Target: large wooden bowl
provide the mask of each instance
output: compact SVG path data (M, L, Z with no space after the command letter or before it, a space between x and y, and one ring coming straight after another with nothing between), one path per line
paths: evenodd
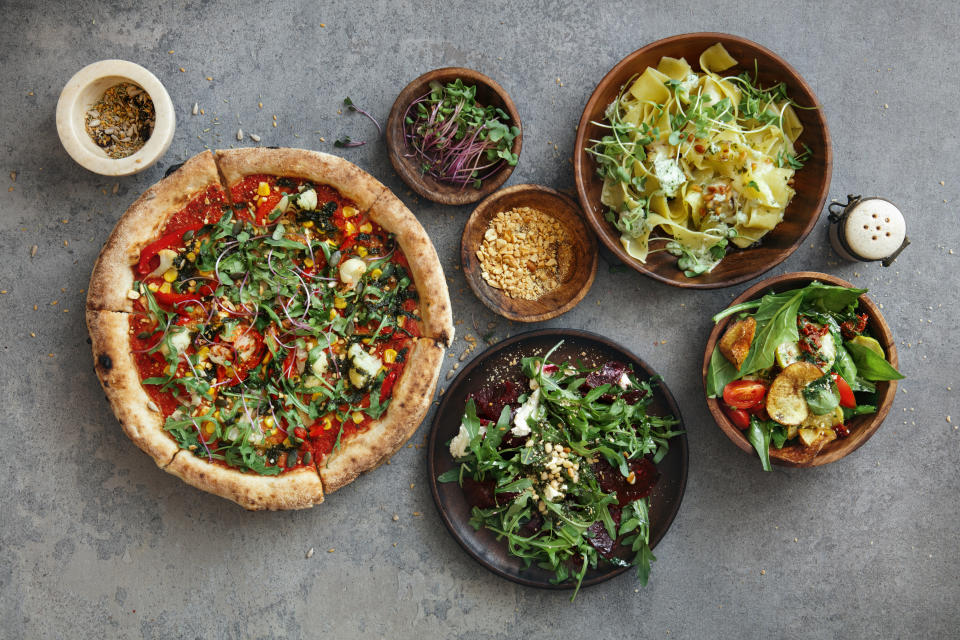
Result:
M598 247L595 235L585 221L576 203L569 197L552 189L538 185L524 184L509 187L494 193L478 205L466 223L461 240L461 264L468 283L481 302L495 312L511 320L525 322L536 322L550 319L568 311L581 301L589 290L595 278L598 264ZM499 289L492 287L482 278L481 266L476 254L490 221L500 212L519 207L529 207L550 215L560 223L573 245L572 258L573 262L566 277L559 287L535 300L512 298Z
M731 286L755 278L783 261L799 246L815 225L826 199L832 172L832 147L826 121L819 102L800 74L775 53L746 39L721 33L694 33L675 36L652 43L628 55L603 78L588 101L580 121L576 137L574 159L575 182L582 208L601 241L626 264L645 275L674 286L705 289ZM719 41L739 63L725 74L738 74L746 70L753 74L755 59L760 84L766 88L782 81L788 86L788 94L800 107L796 112L805 129L797 142L807 144L813 152L805 167L796 173L794 187L797 193L786 210L784 220L763 238L759 246L733 251L710 273L688 279L677 266L677 258L663 251L649 255L645 264L630 256L620 243L620 234L612 224L604 219L605 208L600 201L602 182L596 172L597 165L586 149L591 146L590 140L601 138L604 130L594 122L603 122L605 110L629 80L649 66L655 67L662 56L683 57L698 71L699 55Z
M411 103L430 91L430 83L434 81L445 84L460 78L465 85L474 85L477 89L475 98L480 105L498 107L510 116L509 126L517 126L521 132L515 137L511 151L519 156L522 146L522 127L519 115L513 102L503 87L487 76L471 69L458 67L449 67L434 70L420 76L407 85L398 96L393 105L386 124L386 136L390 161L401 178L418 194L437 203L451 205L462 205L479 201L500 187L512 173L515 167L505 164L493 175L483 181L479 190L471 185L462 186L445 183L421 172L419 162L409 156L411 152L403 132L404 116Z
M877 413L855 417L846 424L850 431L849 437L835 439L818 451L798 444L791 444L779 449L771 447L769 452L771 463L790 467L807 467L824 465L839 460L862 446L878 429L890 411L896 395L896 381L877 382ZM853 287L851 283L831 275L817 272L795 272L766 279L751 287L731 302L730 306L761 297L769 291L779 292L803 287L815 280L825 284ZM884 349L889 363L896 368L898 364L897 350L891 331L878 308L865 294L859 298L859 311L869 316L868 329ZM743 433L723 413L719 399L707 398L708 407L716 423L732 442L745 451L756 455L752 446ZM702 371L705 394L708 366L715 346L734 317L728 316L715 326L708 337Z

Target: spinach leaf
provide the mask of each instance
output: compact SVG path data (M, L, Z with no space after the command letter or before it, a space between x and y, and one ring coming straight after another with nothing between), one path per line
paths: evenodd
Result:
M706 382L706 393L708 397L720 397L726 384L739 378L741 374L736 368L720 351L718 347L715 347L708 368Z
M781 449L784 445L788 438L788 428L775 422L772 421L767 423L771 428L771 444L778 449Z
M854 408L843 408L844 422L856 416L876 413L877 409L875 405L858 405Z
M804 296L804 303L820 311L839 313L857 304L859 297L868 290L831 285L826 285L815 280L802 289Z
M839 405L840 395L828 373L820 378L808 384L803 390L803 395L811 412L816 415L824 415L833 411Z
M899 380L905 377L900 373L882 357L867 347L849 341L843 344L849 352L858 369L860 376L867 380L878 381Z
M774 365L776 347L785 342L798 340L797 319L798 310L803 298L803 289L777 294L769 294L763 298L754 316L757 326L750 350L740 369L741 376L750 374Z
M763 471L771 471L769 455L769 448L772 430L769 423L765 421L758 420L755 416L751 416L750 425L746 431L747 438L757 452L761 460Z
M842 345L841 336L835 333L832 335L836 349L836 357L833 366L833 370L837 372L851 387L854 391L858 390L855 387L858 376L858 370L849 353Z

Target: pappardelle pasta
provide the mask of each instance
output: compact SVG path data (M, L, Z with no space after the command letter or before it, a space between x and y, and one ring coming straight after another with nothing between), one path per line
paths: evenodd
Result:
M705 50L698 59L701 72L695 72L684 58L662 57L656 68L649 67L629 81L605 111L605 134L588 149L598 163L598 172L604 182L600 201L608 208L605 217L621 232L621 242L628 253L644 264L651 252L664 250L678 257L678 266L688 278L709 272L724 258L731 243L743 249L757 242L783 220L785 210L794 194L793 176L810 155L809 147L798 153L795 144L803 129L783 83L764 89L758 86L756 74L720 75L738 63L719 42ZM657 227L667 236L650 236ZM650 248L659 239L664 245Z

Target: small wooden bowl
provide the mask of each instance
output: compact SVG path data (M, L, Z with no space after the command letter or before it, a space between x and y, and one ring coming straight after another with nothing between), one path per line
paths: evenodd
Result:
M616 65L601 81L588 101L579 124L575 144L574 167L576 185L581 206L600 239L620 260L645 275L673 286L704 289L727 287L755 278L785 260L802 242L816 224L826 199L832 172L832 145L824 114L819 102L800 74L775 53L746 39L721 33L691 33L663 39L633 52ZM768 87L782 81L786 83L789 96L805 109L795 110L804 128L798 142L807 144L813 152L805 167L795 173L796 194L786 210L784 220L763 238L759 246L732 252L710 273L688 279L677 266L677 258L663 251L649 256L645 264L630 256L620 243L620 233L603 217L606 209L599 201L603 182L596 173L596 164L586 151L592 139L600 139L604 130L594 123L603 121L605 109L617 96L622 86L649 66L655 67L662 56L683 57L697 70L700 53L719 41L739 63L727 73L753 72L755 59L760 85Z
M463 187L442 182L421 173L419 162L407 156L410 152L403 131L405 113L411 103L428 92L430 83L436 81L445 84L460 78L465 85L477 86L476 99L481 105L498 107L510 116L509 126L517 126L521 132L514 140L511 152L519 156L522 147L522 127L519 115L513 102L503 87L487 76L471 69L459 67L448 67L434 70L420 76L405 87L398 96L390 112L386 126L386 135L389 157L394 169L413 190L425 198L441 204L460 205L477 202L499 188L513 172L514 167L506 164L493 175L483 181L479 190L468 184Z
M480 203L468 219L461 240L461 260L464 274L471 288L483 304L497 313L511 320L526 322L543 321L557 316L569 310L579 303L590 289L596 275L598 262L598 247L596 237L584 220L580 209L570 197L544 186L525 184L510 187L497 192ZM481 276L482 269L476 254L489 223L497 214L518 207L530 207L553 216L563 227L574 246L572 253L573 264L565 279L558 288L536 300L513 298L486 283Z
M837 461L859 448L876 432L891 409L896 393L896 381L876 383L878 394L878 411L874 414L858 416L846 423L851 432L848 437L835 439L818 451L796 444L788 445L780 449L770 448L770 463L793 467L805 467L818 466ZM761 297L770 290L777 292L804 287L812 281L817 280L825 284L853 287L851 283L831 275L817 272L795 272L766 279L751 287L731 302L730 306ZM868 328L883 348L891 365L898 367L897 350L891 331L878 308L865 294L859 298L859 310L869 315ZM745 436L723 413L719 398L707 398L707 405L716 423L733 443L745 451L755 455L754 449ZM705 394L708 367L715 346L734 317L729 316L716 325L711 332L707 342L702 371Z

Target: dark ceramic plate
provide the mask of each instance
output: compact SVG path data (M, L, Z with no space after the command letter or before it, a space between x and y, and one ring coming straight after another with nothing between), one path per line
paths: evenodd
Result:
M428 472L433 496L439 512L451 534L471 556L486 568L500 576L524 585L556 589L574 588L574 581L552 584L553 572L534 566L525 569L520 559L508 555L505 540L498 541L493 533L485 529L476 532L469 524L471 508L457 482L438 483L435 478L455 466L446 444L458 431L467 396L482 385L509 379L518 383L524 382L520 367L520 358L544 354L560 340L565 342L550 358L558 362L579 360L589 365L600 365L611 359L632 363L637 377L646 381L657 375L645 362L623 347L608 339L589 332L567 329L544 329L514 336L485 351L462 370L443 397L432 424L428 442ZM651 530L650 547L654 548L669 528L680 506L685 488L688 463L688 449L686 435L672 438L669 453L657 466L662 476L650 497ZM648 409L653 415L674 415L680 422L677 429L685 428L679 409L669 390L661 383L655 387L654 400ZM582 585L588 586L607 580L631 568L602 563L586 573Z

